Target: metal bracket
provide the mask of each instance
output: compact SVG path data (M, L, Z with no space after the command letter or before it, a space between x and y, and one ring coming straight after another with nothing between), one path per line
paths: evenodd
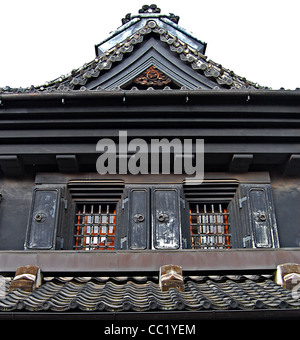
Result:
M123 243L127 242L127 236L126 236L122 238L121 237L120 244L121 249L123 249Z
M128 197L122 200L122 209L126 208L125 207L125 203L129 202L128 201Z
M247 200L247 197L245 196L239 199L239 208L242 209L242 203Z
M246 243L249 241L251 241L251 236L249 235L244 237L243 238L243 247L246 248Z

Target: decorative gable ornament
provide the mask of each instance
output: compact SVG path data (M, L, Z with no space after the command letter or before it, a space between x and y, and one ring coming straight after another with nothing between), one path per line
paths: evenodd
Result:
M158 70L155 66L151 66L139 76L134 80L134 83L146 86L164 86L171 82L172 80L166 75L162 72Z

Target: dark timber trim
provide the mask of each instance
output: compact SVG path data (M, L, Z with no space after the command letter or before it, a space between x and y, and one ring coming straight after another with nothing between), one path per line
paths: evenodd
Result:
M288 262L295 263L300 263L300 248L279 248L277 249L250 249L228 250L206 250L196 251L186 250L164 251L109 251L105 252L83 251L0 251L0 258L1 268L0 272L5 273L14 273L17 267L29 264L39 266L44 273L64 273L64 276L76 273L96 273L100 276L106 273L119 273L132 272L138 275L143 275L147 272L158 272L160 266L171 263L182 266L184 273L200 272L204 273L213 272L244 272L275 271L277 265Z

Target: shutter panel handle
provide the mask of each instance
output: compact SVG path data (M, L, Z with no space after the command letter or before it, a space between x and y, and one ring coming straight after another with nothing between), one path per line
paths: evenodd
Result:
M134 221L137 223L143 222L145 219L144 215L137 213L139 214L135 214L134 217Z
M46 219L46 214L42 212L39 212L34 215L34 220L39 223L43 223Z
M168 221L168 215L163 213L159 213L157 218L159 222L164 222Z

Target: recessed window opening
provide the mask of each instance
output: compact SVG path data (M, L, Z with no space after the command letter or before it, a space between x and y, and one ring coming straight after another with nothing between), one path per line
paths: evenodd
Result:
M230 224L228 220L229 215L226 203L215 203L211 204L197 203L190 203L190 226L191 248L194 249L218 249L220 248L227 249L231 248L230 237Z
M115 250L115 239L116 217L116 203L107 203L87 203L77 204L77 209L75 221L75 244L74 246L75 250Z
M185 196L189 204L190 240L192 250L193 249L228 249L232 248L233 239L232 234L234 230L231 230L231 223L232 217L230 213L232 210L232 202L237 190L239 183L235 180L204 180L201 185L185 185L184 190Z
M68 183L68 187L71 198L74 205L74 214L72 218L72 246L74 250L93 250L97 251L108 250L113 250L117 248L116 243L117 213L118 207L123 195L124 185L123 181L118 180L112 181L75 180Z

